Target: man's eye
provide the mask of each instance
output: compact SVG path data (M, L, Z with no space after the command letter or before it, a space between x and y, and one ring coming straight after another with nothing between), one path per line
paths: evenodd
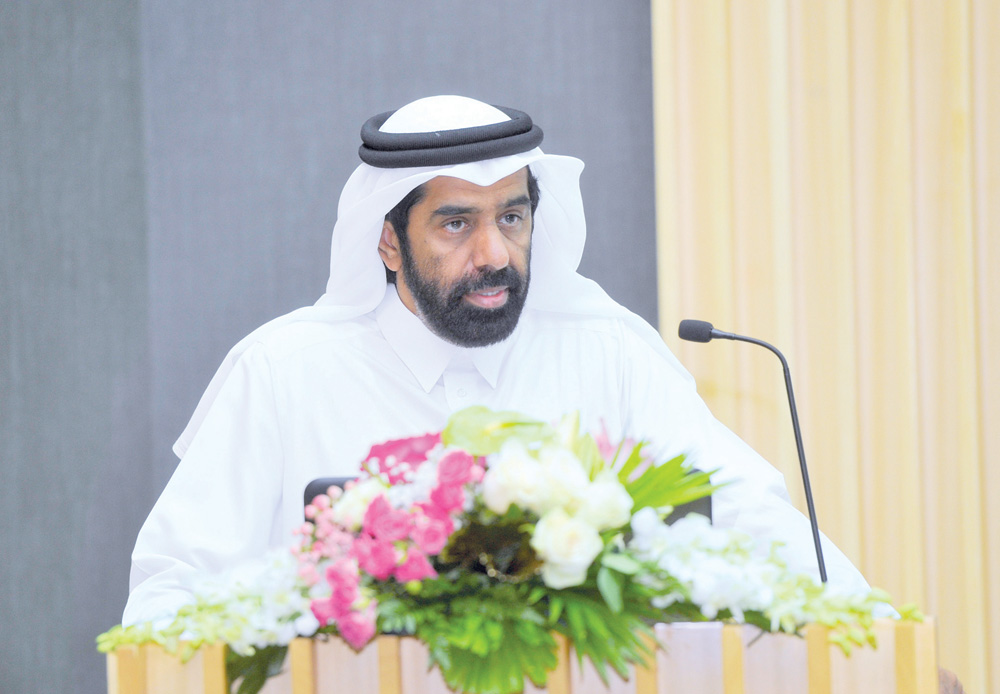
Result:
M511 225L518 223L521 219L521 215L514 213L507 213L502 217L502 221L506 224Z
M453 219L455 220L450 220L444 224L444 228L449 231L454 232L462 231L466 225L465 221L460 219Z

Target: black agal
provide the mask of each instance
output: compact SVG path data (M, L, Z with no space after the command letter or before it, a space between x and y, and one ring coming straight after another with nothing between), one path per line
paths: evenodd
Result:
M488 125L419 133L389 133L378 130L395 111L384 112L371 118L362 126L361 135L363 143L359 149L359 157L366 163L377 168L396 168L451 165L486 160L528 151L538 146L544 137L542 131L526 113L508 108L495 106L512 120Z

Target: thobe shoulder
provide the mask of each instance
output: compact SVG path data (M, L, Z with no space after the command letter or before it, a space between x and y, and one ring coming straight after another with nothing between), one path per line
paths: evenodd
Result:
M544 337L560 341L566 344L574 342L588 342L602 346L605 358L619 362L625 372L645 381L652 377L659 382L667 381L671 386L695 392L694 384L688 373L664 356L665 345L654 345L649 341L659 339L655 329L647 323L642 334L630 322L619 316L584 315L537 310L532 312L531 330Z
M376 352L384 341L373 318L369 314L352 319L332 322L320 321L296 321L277 327L258 338L246 351L264 355L274 369L289 364L300 364L316 359L326 362L337 362L355 352L369 354Z
M560 349L569 349L580 348L597 351L605 361L605 367L609 367L627 357L630 339L628 335L631 329L621 320L614 317L581 315L535 309L531 311L525 311L522 317L523 326L519 326L519 339L537 343L541 348Z

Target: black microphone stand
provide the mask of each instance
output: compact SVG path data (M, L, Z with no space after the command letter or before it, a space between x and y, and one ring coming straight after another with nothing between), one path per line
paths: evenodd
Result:
M767 348L779 358L782 364L787 394L789 402L794 433L813 538L816 550L821 582L828 582L820 537L804 450L800 427L798 419L789 367L785 358L779 350L767 342L753 338L720 331L712 329L713 337L747 342Z
M682 339L700 342L707 342L714 338L748 342L764 347L776 355L782 363L786 388L791 414L793 427L811 528L819 568L820 578L823 583L827 583L827 575L809 477L793 391L789 367L785 358L779 350L770 344L761 340L715 329L711 324L703 321L686 320L681 322L679 335Z

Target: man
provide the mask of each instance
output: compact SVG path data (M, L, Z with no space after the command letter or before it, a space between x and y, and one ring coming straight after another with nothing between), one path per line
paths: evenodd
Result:
M182 460L139 535L133 557L131 592L123 621L130 624L171 613L188 599L184 584L194 572L219 570L290 542L291 530L302 522L302 489L315 477L354 474L372 443L441 429L451 412L473 404L520 411L547 421L578 409L584 426L648 441L658 460L685 453L703 469L721 468L714 481L739 481L716 494L712 514L717 525L738 527L763 540L783 540L792 567L817 573L808 523L789 503L781 475L711 416L686 373L648 324L610 299L596 284L576 273L586 235L578 180L583 164L574 158L547 155L537 148L543 134L525 114L459 97L425 98L370 120L362 131L361 164L346 184L338 208L327 291L316 304L270 322L239 343L227 357L174 448ZM824 547L830 580L848 590L865 590L865 580L829 542Z

